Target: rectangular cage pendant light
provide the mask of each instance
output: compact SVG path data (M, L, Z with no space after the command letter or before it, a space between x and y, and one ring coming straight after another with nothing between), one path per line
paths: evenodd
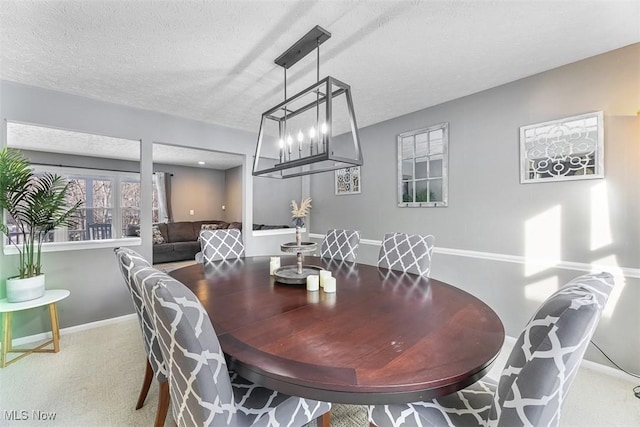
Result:
M285 100L262 114L252 175L276 178L287 178L329 171L363 164L359 135L350 90L350 86L330 76L319 80L319 45L332 35L317 25L308 33L274 61L285 69ZM318 81L300 92L288 98L286 96L286 70L314 49L318 51Z

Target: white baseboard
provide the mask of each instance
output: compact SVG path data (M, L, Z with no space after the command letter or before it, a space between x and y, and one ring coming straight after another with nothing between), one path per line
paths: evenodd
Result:
M126 315L78 325L60 329L61 336L73 333L92 329L103 326L120 323L132 319L136 318L136 313ZM12 340L13 346L25 345L30 343L52 339L52 332L47 332L36 334L18 338Z
M610 272L615 276L623 276L629 278L640 278L640 268L630 267L620 267L613 265L592 264L555 259L539 259L516 255L475 251L462 249L446 248L436 246L433 250L434 254L472 258L494 261L520 264L537 265L549 268L556 268L583 272L587 273L591 272L604 271ZM381 246L383 241L370 239L361 238L360 243L364 245L377 246ZM314 233L309 233L309 238L323 239L325 235Z

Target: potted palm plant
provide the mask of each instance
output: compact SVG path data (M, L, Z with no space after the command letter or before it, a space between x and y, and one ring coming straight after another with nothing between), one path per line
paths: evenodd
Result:
M38 175L34 174L30 163L19 150L5 147L0 152L0 232L7 236L9 243L17 248L19 256L19 274L15 277L7 279L7 298L9 302L25 301L41 297L44 293L44 275L41 268L41 250L48 233L58 227L71 225L73 215L82 202L71 205L68 204L65 197L70 184L63 177L49 173Z

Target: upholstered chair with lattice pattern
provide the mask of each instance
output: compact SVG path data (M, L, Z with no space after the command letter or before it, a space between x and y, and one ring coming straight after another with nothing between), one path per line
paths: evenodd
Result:
M216 261L243 258L245 249L243 244L241 231L237 229L219 229L217 230L202 230L199 235L199 239L201 247L201 251L196 254L196 262L207 264Z
M433 400L406 404L373 406L368 409L371 423L379 427L403 426L408 427L439 426L559 426L561 409L584 354L601 316L602 311L614 284L613 276L608 273L582 275L571 281L549 297L536 312L519 337L510 355L497 385L489 379L482 380L458 392Z
M115 248L116 255L125 282L132 298L136 313L142 330L143 342L147 358L145 374L142 387L136 405L136 409L140 409L143 405L148 393L153 378L155 377L159 385L159 394L155 424L156 427L163 426L169 406L169 389L167 381L165 365L149 311L145 304L140 290L135 283L132 276L132 270L137 267L151 268L151 264L143 257L135 251L128 248Z
M434 245L435 238L431 235L424 236L415 234L413 235L402 233L387 233L384 237L379 254L378 267L393 270L416 274L425 277L429 277L431 261Z
M321 257L337 260L341 260L349 262L355 262L357 257L357 253L360 240L360 231L349 230L329 229L321 245Z
M184 285L164 273L154 272L142 268L134 271L134 280L143 290L145 302L152 307L154 323L159 336L160 345L167 364L173 415L178 426L302 426L328 412L331 406L327 403L285 395L256 385L229 371L217 337L207 313L195 295Z

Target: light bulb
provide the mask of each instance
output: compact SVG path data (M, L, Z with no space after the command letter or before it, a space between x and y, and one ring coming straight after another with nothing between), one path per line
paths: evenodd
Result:
M303 131L299 131L297 135L297 138L298 142L302 142L304 137L303 133L301 132Z
M326 134L328 130L328 128L325 122L323 122L320 129L322 134Z
M291 135L288 135L287 138L287 143L290 147L292 144L292 139Z
M315 137L316 133L316 131L314 127L312 126L309 131L309 136L312 140Z
M279 141L279 148L282 149L284 148L284 141L285 140L281 139Z

